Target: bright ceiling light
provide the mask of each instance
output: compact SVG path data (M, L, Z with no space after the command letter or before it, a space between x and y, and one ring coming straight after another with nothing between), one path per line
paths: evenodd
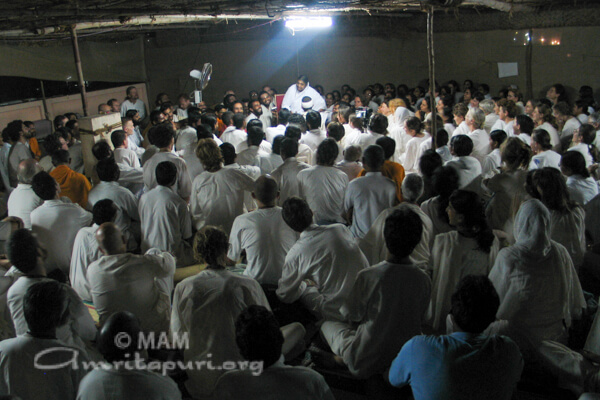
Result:
M288 17L285 22L285 26L293 30L302 30L308 28L323 28L332 26L332 21L331 17Z

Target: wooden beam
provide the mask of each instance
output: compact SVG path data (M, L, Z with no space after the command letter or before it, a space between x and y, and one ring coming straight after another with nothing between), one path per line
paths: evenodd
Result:
M436 149L437 116L435 100L435 60L433 34L433 19L434 9L432 5L427 11L427 46L428 54L429 76L429 86L430 102L429 106L432 111L431 128L432 144L432 148Z
M84 116L88 116L88 108L86 94L85 84L81 62L79 48L78 43L76 26L71 26L71 36L74 55L78 78L80 89L83 110Z

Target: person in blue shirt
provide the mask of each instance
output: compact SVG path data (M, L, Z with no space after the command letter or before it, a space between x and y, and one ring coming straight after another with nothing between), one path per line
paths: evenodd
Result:
M469 275L462 279L452 297L450 319L455 332L444 336L416 336L406 343L392 364L389 373L389 382L396 387L411 386L415 400L475 399L502 400L510 399L523 370L523 359L518 347L512 340L503 336L487 336L482 333L495 318L499 305L499 297L490 280L485 276Z

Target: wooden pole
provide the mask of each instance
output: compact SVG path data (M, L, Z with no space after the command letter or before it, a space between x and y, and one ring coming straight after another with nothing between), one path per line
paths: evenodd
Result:
M430 134L432 135L432 148L436 149L437 116L435 100L435 63L434 54L433 31L433 17L434 9L432 5L427 11L427 45L428 53L429 75L429 81L430 107L432 111L431 130Z
M533 99L533 88L532 75L533 77L532 69L533 47L533 34L532 29L529 29L528 34L528 39L526 51L526 99Z
M48 108L46 100L45 90L43 80L40 80L40 85L42 97L42 102L44 113L45 119L50 120L49 111L48 113Z
M78 80L80 88L81 96L82 103L84 116L88 116L88 110L86 94L85 84L81 62L79 49L77 35L76 26L71 26L71 36L74 55L77 70Z

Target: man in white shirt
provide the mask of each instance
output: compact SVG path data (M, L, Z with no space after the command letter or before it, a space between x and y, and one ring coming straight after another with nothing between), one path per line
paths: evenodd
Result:
M171 254L155 249L150 249L143 255L136 255L126 252L126 245L122 233L115 224L108 222L101 225L96 233L96 238L103 257L89 265L87 275L94 305L99 315L101 326L110 315L118 311L128 311L134 314L139 320L143 331L147 333L152 332L157 333L169 331L171 293L173 288L173 279L176 267L175 259Z
M334 167L334 163L339 151L337 144L333 139L326 139L319 146L317 150L316 157L317 165L301 171L297 175L300 197L305 198L309 205L315 216L315 222L318 224L327 224L337 222L343 223L344 199L349 180L347 175L342 171Z
M270 112L263 116L263 107L259 99L254 99L248 104L250 113L246 119L246 123L253 119L259 119L263 125L263 127L271 127L271 117Z
M311 109L306 115L306 120L308 131L301 136L300 143L306 145L310 148L312 152L315 152L318 146L322 141L326 139L326 133L321 130L321 114Z
M295 140L288 138L284 138L281 143L280 153L283 160L283 164L273 171L271 175L275 180L279 189L279 196L277 201L278 205L282 205L285 200L293 196L299 196L300 192L298 178L298 173L310 167L311 166L303 162L298 161L296 157L298 149L298 144Z
M326 321L321 328L321 332L336 356L335 360L342 365L346 365L352 374L360 378L367 378L385 370L405 343L414 336L420 334L431 291L431 281L427 274L412 264L409 256L422 238L422 225L420 217L409 207L400 206L386 219L384 231L386 245L391 256L388 260L359 272L356 282L340 310L344 322Z
M226 127L220 138L224 143L231 143L235 148L247 140L247 135L244 130L245 124L245 116L241 113L234 114L228 111L223 114L222 120Z
M19 229L12 234L8 248L8 256L13 266L14 276L20 275L8 291L6 301L15 328L15 332L17 336L25 335L31 328L28 324L23 303L27 290L33 285L39 282L46 282L51 281L47 276L43 259L47 253L39 244L34 235L28 229ZM74 290L66 284L60 284L64 291L65 301L61 307L61 322L57 328L56 337L64 345L76 347L84 353L88 355L88 347L96 336L96 327L87 308Z
M144 188L143 177L143 168L134 168L122 163L117 163L120 173L118 181L119 185L130 190L138 199L142 193ZM97 161L113 157L113 153L108 142L101 140L92 146L92 153ZM93 181L96 182L100 179L93 176ZM92 174L96 173L95 168Z
M31 181L36 174L42 170L35 159L30 159L20 162L17 173L18 183L16 189L11 192L8 201L8 215L20 218L23 222L25 228L31 229L31 220L30 216L31 212L41 205L44 202L34 192L31 185Z
M344 207L346 211L347 219L352 221L350 230L356 238L362 238L367 233L378 216L382 211L393 206L396 202L396 184L390 179L383 176L381 172L385 159L384 149L377 145L371 145L365 149L362 159L366 175L355 179L349 183L345 194Z
M295 140L299 142L298 149L297 159L304 162L314 166L314 157L313 152L309 146L305 144L301 143L302 135L306 132L308 128L306 124L306 121L302 115L298 114L294 114L290 116L288 125L286 128L284 136Z
M285 222L294 230L300 233L300 237L287 254L276 294L283 303L292 303L298 300L312 313L318 318L324 318L338 320L342 319L340 308L348 296L360 270L368 267L368 262L360 250L349 230L342 224L333 224L326 226L318 226L313 223L313 214L307 202L297 197L291 197L284 202L282 215Z
M245 359L249 361L248 368L226 372L218 381L215 391L217 399L230 400L244 399L249 400L261 400L269 397L278 399L297 400L313 399L318 400L333 400L334 398L324 378L312 369L299 366L294 367L285 365L282 353L285 343L285 338L274 315L264 307L252 305L241 313L236 322L236 341L241 354ZM261 371L256 370L260 366Z
M43 171L35 175L32 181L32 188L36 195L44 200L43 204L31 212L32 231L36 234L42 246L49 252L45 262L45 267L48 272L58 269L68 275L72 254L74 240L79 230L84 227L90 226L92 222L92 214L67 199L63 200L60 196L60 185L47 173Z
M481 163L475 158L469 155L473 152L473 142L469 136L465 135L458 135L451 138L451 152L454 157L451 161L447 161L445 165L450 166L457 171L459 178L459 188L463 188L470 184L474 179L481 175L482 171Z
M474 157L482 164L486 156L490 153L489 136L487 132L483 128L485 121L485 115L479 108L470 109L466 116L466 122L469 129L467 136L469 136L473 142L473 150L471 154Z
M126 89L126 93L127 99L121 105L121 117L125 117L128 110L132 109L136 109L139 113L141 119L144 120L146 117L146 108L144 103L140 99L139 101L139 96L137 90L134 86L131 86Z
M97 163L96 168L100 183L93 187L88 196L89 210L99 201L103 199L109 199L113 201L119 210L115 223L122 231L127 241L128 250L133 251L138 248L140 241L140 219L137 198L128 190L118 184L120 173L119 167L112 158L102 160Z
M497 122L492 126L491 131L498 130L496 129L503 130L507 133L508 137L514 136L514 124L516 116L518 112L518 108L513 101L504 99L500 99L497 103L498 115L499 117Z
M126 118L130 118L133 123L133 133L128 139L134 143L138 148L142 147L143 142L144 138L140 130L140 125L142 121L138 111L131 109L133 110L128 110L126 114Z
M274 137L285 134L286 127L288 123L288 120L292 113L287 109L281 109L278 114L278 125L274 127L266 127L265 132L266 140L272 144Z
M178 102L178 106L176 112L177 117L180 121L188 118L188 109L191 105L191 101L189 95L185 93L181 93L178 97L177 102Z
M264 174L263 169L267 169L268 165L263 165L263 158L267 157L268 153L260 149L260 146L263 141L264 133L262 129L256 126L248 128L247 141L247 148L240 152L236 149L238 151L237 160L238 164L243 165L247 165L259 167Z
M6 129L7 135L11 143L11 147L8 156L8 166L9 178L11 187L16 187L18 183L17 173L20 162L28 159L33 158L30 150L26 143L27 141L24 134L24 130L26 128L21 120L16 120L9 123Z
M389 259L391 256L385 243L384 228L386 219L397 209L401 206L406 209L407 208L415 212L421 219L423 226L423 231L421 240L416 246L410 256L410 262L424 270L427 269L430 258L430 241L433 241L433 224L431 220L420 208L417 203L424 190L424 182L420 175L412 173L406 176L402 183L401 189L403 202L398 206L383 211L379 215L366 235L359 241L359 245L368 260L370 265L374 265Z
M178 267L189 265L194 262L190 242L192 238L192 222L187 203L178 196L172 189L177 180L177 167L171 161L163 161L156 166L155 174L158 185L141 197L139 204L139 212L141 219L142 242L140 247L143 253L154 247L162 251L168 251L176 257Z
M146 193L157 186L155 173L157 165L162 162L167 161L174 163L177 168L177 173L176 180L172 189L177 194L184 200L188 202L191 192L191 180L187 170L187 166L185 160L172 153L175 133L170 123L163 123L152 128L149 133L151 143L161 150L151 157L143 166L144 173L143 177Z
M453 137L462 134L466 135L469 133L469 129L466 123L465 117L468 112L468 107L463 103L454 104L453 111L454 120L457 126L452 135Z
M136 360L147 365L148 361L144 357L144 347L149 347L140 341L141 328L137 316L129 312L121 311L111 315L103 325L98 337L98 346L106 362L88 373L80 383L77 400L104 400L112 397L120 399L137 400L181 400L181 394L175 382L167 376L142 368L136 368ZM125 342L120 342L124 338L132 339Z
M90 287L87 273L89 265L101 257L101 252L95 237L96 232L101 224L108 222L114 222L119 210L113 201L109 199L104 199L95 203L92 210L93 222L93 226L80 229L75 239L72 256L69 277L71 285L77 294L85 301L92 302L92 297L90 293Z
M132 150L128 148L129 138L127 134L124 130L116 130L111 133L111 141L114 147L114 152L113 152L115 161L118 163L124 164L132 168L139 168L141 167L138 155Z
M23 295L22 305L28 329L20 336L0 342L0 369L2 373L0 380L0 393L13 395L8 397L27 399L70 400L75 400L79 383L87 371L82 366L82 361L88 361L87 357L75 348L67 346L56 338L58 326L62 320L68 299L65 286L53 280L47 280L33 284ZM44 365L50 368L39 368ZM52 366L62 366L57 368Z
M298 238L298 234L291 229L284 221L281 215L282 209L275 204L279 196L277 183L273 178L267 175L262 175L255 183L255 188L251 196L257 203L258 209L252 212L238 216L234 221L229 239L231 245L228 252L228 258L235 262L240 258L242 251L246 250L247 263L244 274L253 278L262 284L277 285L281 275L286 255Z
M142 157L145 151L143 147L136 144L134 139L135 131L134 123L132 119L128 117L122 119L123 130L126 134L128 139L127 144L127 148L132 151L140 158Z

